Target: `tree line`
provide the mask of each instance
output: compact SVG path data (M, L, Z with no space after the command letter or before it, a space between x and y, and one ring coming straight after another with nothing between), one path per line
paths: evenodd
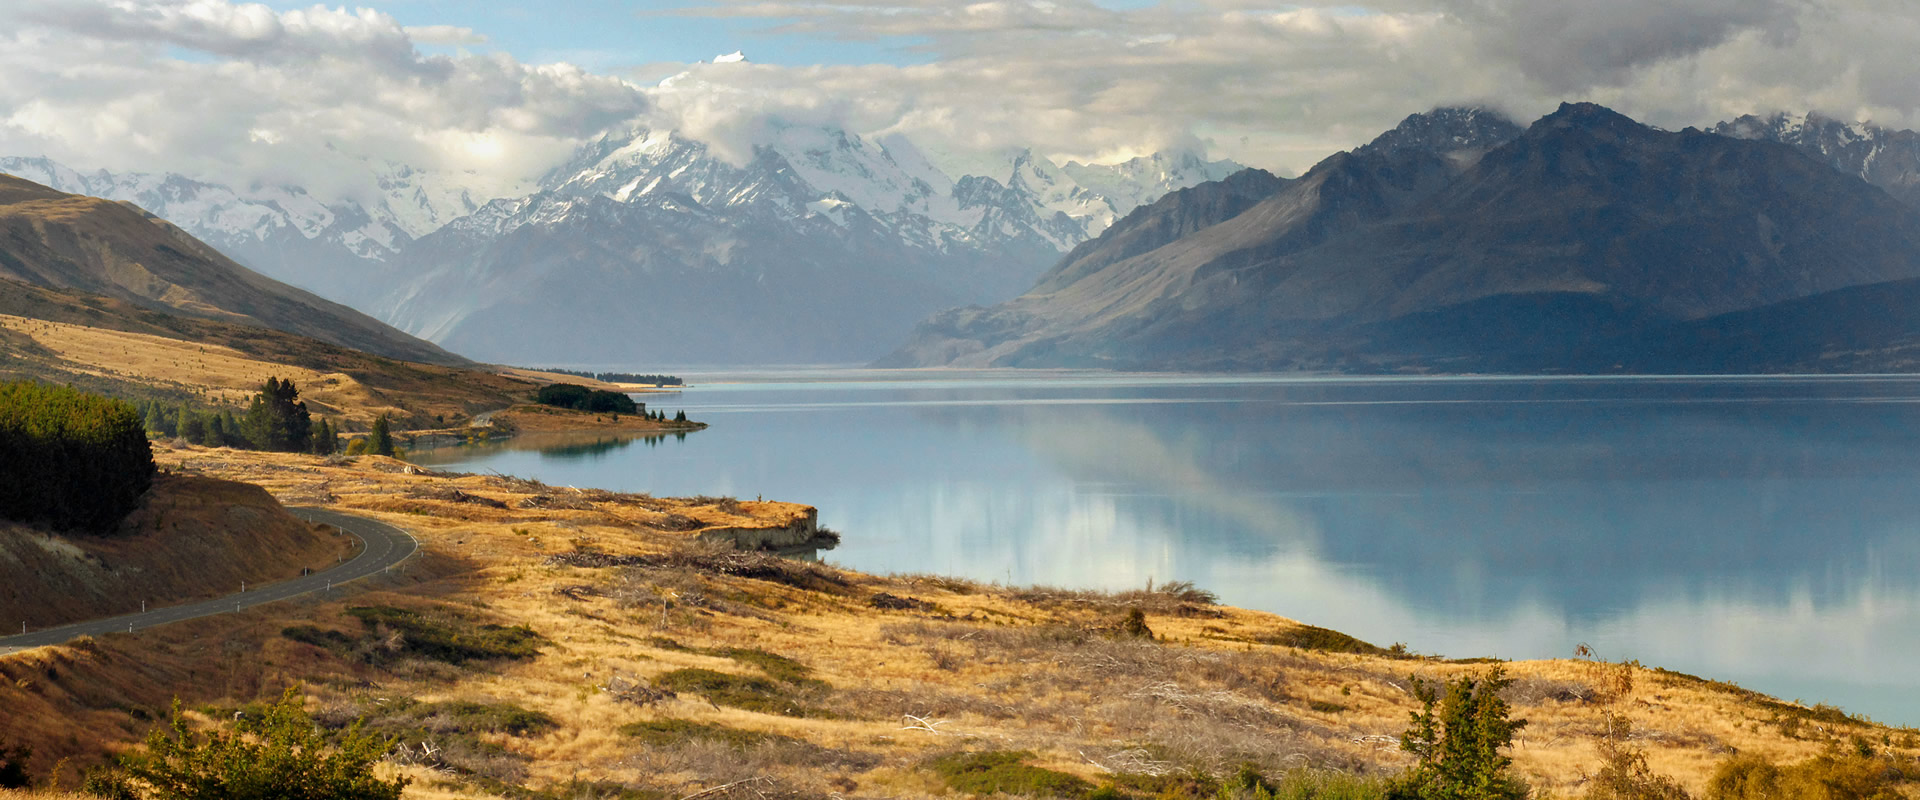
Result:
M270 377L254 395L245 409L237 412L233 407L210 407L191 403L171 404L153 400L140 401L135 408L146 432L153 437L181 438L194 445L280 452L294 452L327 455L344 452L350 455L371 454L394 456L397 452L386 415L376 420L368 437L355 440L343 449L341 431L330 419L313 416L303 401L293 380Z
M595 372L556 368L546 368L538 371L569 375L611 383L645 384L659 386L681 386L685 383L680 377L658 374L641 374L614 372Z
M66 531L109 532L136 507L151 484L156 470L141 417L132 405L117 399L30 381L0 384L0 517Z
M552 384L540 388L536 395L536 401L543 405L597 413L638 414L641 408L627 394L603 390L594 390L574 384Z

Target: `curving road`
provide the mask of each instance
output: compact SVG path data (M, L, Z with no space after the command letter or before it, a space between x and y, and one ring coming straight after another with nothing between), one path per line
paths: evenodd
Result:
M412 556L418 549L418 541L402 529L376 520L318 508L289 508L292 513L308 521L336 526L361 540L365 547L354 559L327 570L206 601L69 624L0 638L0 655L17 650L66 642L76 637L144 629L168 623L231 612L318 591L375 574Z

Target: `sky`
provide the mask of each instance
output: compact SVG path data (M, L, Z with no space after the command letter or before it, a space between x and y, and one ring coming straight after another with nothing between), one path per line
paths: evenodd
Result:
M932 152L989 154L1026 147L1059 160L1112 161L1156 151L1193 151L1290 174L1372 138L1407 115L1442 105L1486 104L1527 122L1568 101L1593 100L1660 127L1704 126L1745 113L1816 111L1842 119L1920 128L1920 4L1902 0L1390 0L1279 4L1248 0L999 0L971 3L924 0L540 0L375 0L352 6L223 0L5 0L0 3L0 155L48 156L75 167L170 172L236 184L292 182L325 197L355 193L369 169L392 163L457 174L483 193L511 193L604 131L673 127L741 160L772 123L840 125L862 135L902 133ZM738 51L746 61L713 64L715 56Z

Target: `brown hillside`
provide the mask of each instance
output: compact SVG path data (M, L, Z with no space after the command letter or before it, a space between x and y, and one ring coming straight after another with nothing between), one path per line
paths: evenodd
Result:
M22 179L0 174L0 276L37 286L80 290L191 316L283 331L390 357L435 364L469 364L466 360L347 307L252 272L174 226L131 205L59 192Z
M287 333L238 324L185 317L137 306L130 302L69 290L44 289L0 278L0 378L33 378L123 395L174 395L241 403L269 377L293 378L313 411L364 425L380 414L392 415L407 427L430 427L437 417L451 419L508 406L526 399L535 383L482 370L399 361Z
M265 491L254 485L200 477L159 475L143 503L114 536L58 536L11 523L0 522L0 619L16 633L22 621L35 628L139 611L141 599L156 608L233 593L243 581L258 584L300 575L302 567L326 567L350 552L354 539L322 532L291 515Z

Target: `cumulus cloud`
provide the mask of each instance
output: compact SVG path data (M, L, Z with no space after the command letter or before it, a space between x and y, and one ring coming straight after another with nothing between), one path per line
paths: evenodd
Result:
M284 182L301 184L329 198L370 193L372 172L392 162L461 175L482 195L511 189L565 155L578 141L636 116L647 108L641 88L617 77L593 74L569 65L525 65L504 54L428 56L415 45L473 43L478 34L455 25L406 28L379 10L312 8L277 12L262 5L210 0L33 0L0 15L0 153L50 156L84 167L175 171L230 183Z
M699 0L608 24L673 25L678 17L720 18L765 36L860 41L898 49L905 63L783 64L746 61L648 67L647 82L679 72L657 87L564 64L530 65L498 52L427 56L421 45L462 48L486 42L484 34L458 23L407 27L377 9L315 7L284 12L234 0L18 0L0 12L0 153L46 153L85 165L172 169L215 178L347 183L351 165L382 159L471 174L504 187L538 175L602 129L633 124L678 128L739 161L782 124L837 124L866 135L906 134L948 164L988 162L976 156L1027 147L1060 159L1111 160L1163 149L1200 150L1271 168L1299 171L1333 151L1360 144L1409 113L1445 104L1485 103L1527 120L1566 100L1595 100L1664 127L1707 124L1743 113L1811 109L1842 118L1909 126L1920 123L1920 63L1906 55L1920 36L1920 8L1905 0L1304 0L1278 8L1263 0L1188 0L1121 9L1091 0ZM710 52L727 52L750 41L712 41Z
M475 45L484 44L490 41L489 37L478 33L472 28L448 25L429 25L427 26L410 26L403 29L407 36L417 44L452 46Z
M1816 109L1839 117L1905 124L1920 106L1920 69L1907 53L1920 30L1920 8L1897 0L1474 0L1308 0L1279 10L1259 0L1200 0L1119 10L1086 0L994 0L959 4L933 0L710 0L662 13L764 21L768 33L896 42L930 63L911 67L778 68L697 74L707 87L754 99L721 109L693 102L698 121L719 114L779 113L786 106L805 117L834 107L826 93L858 97L857 107L841 106L849 125L901 131L963 149L1029 145L1061 157L1110 157L1200 140L1212 151L1262 166L1301 169L1333 151L1363 142L1408 113L1446 104L1486 104L1527 120L1566 100L1596 99L1663 126L1705 125L1742 112Z

